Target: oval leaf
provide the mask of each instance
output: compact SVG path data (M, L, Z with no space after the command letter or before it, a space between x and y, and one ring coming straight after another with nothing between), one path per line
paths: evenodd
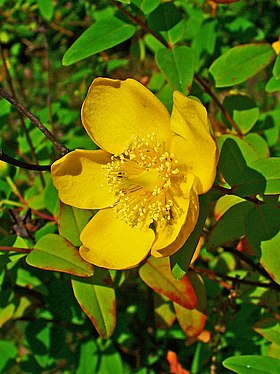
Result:
M244 355L242 356L230 357L223 361L223 366L239 374L275 374L280 373L280 360L270 357L266 356L250 355Z
M54 11L54 7L53 0L37 0L39 10L42 17L49 21L52 19Z
M109 338L112 334L114 330L116 322L116 312L115 293L110 275L107 270L95 267L95 276L85 279L74 277L72 279L72 284L74 295L82 309L89 318L102 338Z
M140 268L139 273L142 280L150 287L156 292L165 296L171 300L186 308L191 309L196 308L197 304L197 298L194 290L191 284L186 275L182 278L180 280L176 280L171 272L169 260L168 258L156 258L150 257L142 267Z
M118 44L123 42L131 37L135 31L135 27L122 21L115 17L108 18L99 20L82 34L66 52L63 58L62 63L67 66L100 52L113 47Z
M250 44L237 46L227 51L221 56L210 66L209 71L214 78L216 87L222 87L231 86L243 82L265 68L275 57L275 53L270 44L254 44Z
M58 218L58 224L59 234L69 241L75 246L80 246L81 244L80 238L80 234L82 230L88 222L92 216L92 212L89 210L80 209L61 203Z
M195 290L198 299L198 303L196 308L191 310L184 308L178 304L174 302L174 307L178 322L187 337L197 337L203 330L205 325L206 319L206 292L204 284L202 278L193 272L192 272L187 275L190 281Z
M184 46L176 46L172 49L166 49L168 48L161 49L156 52L156 62L159 68L173 90L178 90L185 94L189 94L194 74L195 61L193 52L191 48Z
M34 247L34 249L30 252L26 258L26 262L30 265L42 269L63 272L83 277L88 277L93 275L93 265L87 262L81 258L77 249L68 241L56 234L49 234L40 238Z

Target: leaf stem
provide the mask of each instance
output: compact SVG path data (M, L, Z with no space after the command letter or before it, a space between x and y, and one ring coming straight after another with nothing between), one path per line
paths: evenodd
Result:
M63 155L69 152L70 150L59 142L58 141L50 131L40 122L38 118L33 115L29 110L22 105L11 95L3 89L0 86L0 95L5 99L11 103L15 108L25 116L43 133L53 144L61 153Z
M27 254L31 252L31 249L26 248L22 248L9 246L0 246L0 251L12 251L20 253L25 253Z

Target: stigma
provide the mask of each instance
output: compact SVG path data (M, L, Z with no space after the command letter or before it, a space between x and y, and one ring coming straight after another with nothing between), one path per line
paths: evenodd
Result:
M116 203L112 206L120 218L131 226L141 228L149 225L155 222L164 221L167 223L176 217L178 208L173 196L180 190L180 184L184 178L178 167L178 160L174 159L174 155L165 150L165 145L158 143L154 134L144 138L134 137L128 147L123 153L111 156L111 161L104 166L107 180L110 190L116 196Z

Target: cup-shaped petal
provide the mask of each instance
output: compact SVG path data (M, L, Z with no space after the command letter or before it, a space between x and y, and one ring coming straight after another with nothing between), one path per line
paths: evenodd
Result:
M203 105L195 100L186 97L176 90L173 96L174 103L171 118L171 129L175 134L172 140L171 149L179 161L184 164L188 173L194 174L197 178L197 187L199 195L205 193L211 188L214 181L216 173L217 157L217 148L210 132L208 119L206 110Z
M124 81L102 78L95 79L90 87L82 108L82 121L85 128L92 140L101 148L113 154L122 153L129 145L133 137L137 137L142 138L148 135L155 134L157 141L161 143L168 142L170 135L170 117L168 112L162 103L146 88L140 83L132 79L128 79Z
M112 208L101 210L94 216L81 233L81 240L83 245L80 249L80 255L87 261L97 266L112 269L127 269L136 266L147 256L155 237L153 230L149 228L138 229L129 225L120 219Z
M111 155L101 150L92 151L80 150L76 150L65 155L65 156L54 162L51 168L51 173L54 184L58 191L60 200L66 204L83 209L99 209L111 206L115 201L115 197L110 190L106 178L106 174L103 166L110 161L110 157Z

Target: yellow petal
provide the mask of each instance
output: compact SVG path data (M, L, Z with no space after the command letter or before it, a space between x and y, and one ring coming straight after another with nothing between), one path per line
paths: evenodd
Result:
M83 230L80 237L83 245L80 249L80 255L87 261L97 266L112 269L127 269L136 266L148 255L155 236L153 230L146 228L143 229L133 228L118 218L113 209L108 209L100 210L91 220Z
M216 173L217 157L217 149L216 144L210 133L206 110L203 105L196 101L187 97L175 90L173 97L174 103L171 118L171 129L176 135L172 136L171 150L175 155L179 162L184 164L189 172L193 174L197 177L197 187L199 195L205 193L211 188L214 181Z
M54 184L58 191L61 201L69 205L83 209L98 209L111 206L115 201L115 197L112 192L110 192L104 172L103 165L111 161L109 154L101 150L92 151L80 150L76 150L65 155L65 156L54 162L51 168L51 173Z
M141 138L154 133L158 142L167 142L170 135L170 117L168 112L162 103L146 88L140 83L132 79L128 79L124 81L102 78L95 79L90 87L82 108L82 121L85 128L92 140L101 148L109 152L114 154L123 152L130 143L132 138L136 136Z
M184 244L194 229L198 219L199 211L199 203L198 196L194 189L191 189L189 199L189 206L187 216L185 222L180 231L176 239L169 245L164 248L160 249L156 251L152 251L152 255L156 257L161 257L170 256L179 250Z
M174 212L171 211L173 218L169 221L161 221L156 223L156 238L152 248L151 254L156 257L163 257L162 253L169 253L169 247L173 244L173 248L177 247L184 239L184 242L193 230L197 220L199 210L197 193L193 187L194 179L193 175L189 175L186 182L181 183L182 193L173 196L174 205L178 207Z

